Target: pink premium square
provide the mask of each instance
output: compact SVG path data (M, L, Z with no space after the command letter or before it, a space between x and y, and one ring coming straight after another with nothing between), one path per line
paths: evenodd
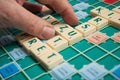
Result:
M116 33L115 35L114 33L113 40L116 42L120 42L120 33Z
M87 38L88 41L94 44L99 44L106 41L107 40L107 36L99 32L95 33Z

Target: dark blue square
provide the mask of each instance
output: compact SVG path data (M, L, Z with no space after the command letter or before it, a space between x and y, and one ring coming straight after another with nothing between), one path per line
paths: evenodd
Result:
M120 67L119 67L113 71L113 74L120 78Z
M6 66L0 69L0 74L5 78L9 76L14 74L15 73L19 71L19 70L16 65L12 63L12 64Z

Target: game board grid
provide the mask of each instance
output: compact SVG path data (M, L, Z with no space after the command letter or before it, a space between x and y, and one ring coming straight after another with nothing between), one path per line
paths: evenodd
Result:
M85 58L90 60L92 62L96 62L101 59L105 57L106 56L111 55L117 59L120 60L120 58L119 58L115 56L113 55L115 54L110 54L113 52L118 49L120 48L120 47L116 48L115 50L111 51L111 53L107 51L102 48L98 45L94 45L91 47L82 52L75 48L75 47L71 45L69 46L81 54L76 55L73 57L72 57L68 60L65 61L68 62L73 59L81 55L85 57ZM96 60L95 61L90 58L83 53L85 52L95 47L96 47L96 46L100 48L104 51L108 53ZM31 65L27 67L24 69L23 68L23 72L26 76L28 74L24 73L24 70L31 67L35 65L34 63L33 65ZM8 53L6 50L7 49L4 49L9 56L10 56L13 61L13 62L17 64L15 60L13 59L12 58ZM42 73L40 76L43 75ZM28 79L30 79L29 76ZM111 74L110 72L109 74ZM84 39L85 39L85 38L84 37ZM3 48L4 48L4 47L3 46ZM19 66L19 65L18 64L18 66ZM21 71L22 71L22 70L21 69ZM109 72L109 71L108 70L108 72ZM17 73L16 72L16 74L17 74ZM11 77L11 76L10 75L10 77Z
M14 75L20 72L21 71L29 80L31 79L29 77L24 71L17 63L10 55L8 51L3 47L4 51L8 54L6 55L9 55L10 59L12 59L12 63L13 63L17 64L16 65L20 70L20 71L16 73L14 74L12 75ZM11 77L10 75L8 78ZM11 64L11 63L7 63L10 64Z
M109 55L111 55L115 58L119 60L120 60L120 58L116 56L113 54L111 53L113 52L120 48L120 47L119 47L115 49L110 52L109 52L102 48L98 45L94 45L91 47L82 52L77 49L72 45L69 46L78 52L80 53L76 55L65 61L67 62L71 61L71 60L76 58L77 57L82 55L83 56L87 59L91 61L92 62L96 62L101 59ZM83 53L89 50L94 47L96 47L96 46L100 48L104 51L108 53L104 55L96 60L95 61L90 58L86 55ZM34 64L33 64L29 66L24 69L23 70L20 66L19 69L21 70L13 75L12 76L14 76L14 75L19 73L22 72L27 78L27 79L31 80L29 76L26 74L24 70L29 68L37 64L40 64L38 63ZM19 65L18 64L9 54L4 47L2 47L7 54L0 55L0 59L2 56L8 55L9 55L9 56L12 60L12 62L16 64L18 67ZM33 80L43 76L47 74L51 75L52 76L49 71L47 72L42 74L34 78ZM107 74L106 75L110 74L109 75L111 76L112 74L112 77L117 78L115 79L119 79L111 73L111 69L109 72L107 69ZM77 72L76 70L75 74L72 75L79 74L78 70ZM13 32L12 34L16 32L18 31ZM7 79L11 77L10 75L10 77L6 78ZM80 23L84 23L82 22L80 21ZM73 0L68 0L71 1ZM95 4L97 4L96 2ZM9 62L8 64L10 64ZM98 3L99 3L99 2L98 1ZM94 6L93 5L93 7L94 7ZM84 39L85 39L85 38L84 37Z

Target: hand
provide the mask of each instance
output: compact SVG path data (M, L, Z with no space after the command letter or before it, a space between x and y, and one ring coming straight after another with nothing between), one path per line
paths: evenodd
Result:
M39 37L41 39L48 39L52 37L55 33L55 31L52 26L52 25L47 22L39 17L35 16L37 15L32 14L32 12L37 12L41 10L42 10L42 8L39 4L35 4L28 2L24 0L0 0L0 28L9 27L15 26L15 27L28 33L35 36ZM78 23L78 21L74 13L72 8L68 2L67 0L36 0L40 3L44 4L49 7L53 9L62 16L62 17L65 21L67 23L71 25L74 25Z

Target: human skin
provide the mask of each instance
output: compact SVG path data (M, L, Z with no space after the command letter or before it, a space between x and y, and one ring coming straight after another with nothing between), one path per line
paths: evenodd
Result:
M33 14L35 12L41 12L42 10L42 6L38 4L34 4L26 1L27 0L0 0L0 28L11 27L16 27L16 28L28 33L34 36L36 36L41 39L48 39L55 35L55 31L52 26L52 25L47 22L39 17ZM69 24L70 25L76 25L78 22L78 20L75 15L73 11L73 9L70 4L69 4L67 0L36 0L40 3L43 4L52 9L61 15L65 22Z

